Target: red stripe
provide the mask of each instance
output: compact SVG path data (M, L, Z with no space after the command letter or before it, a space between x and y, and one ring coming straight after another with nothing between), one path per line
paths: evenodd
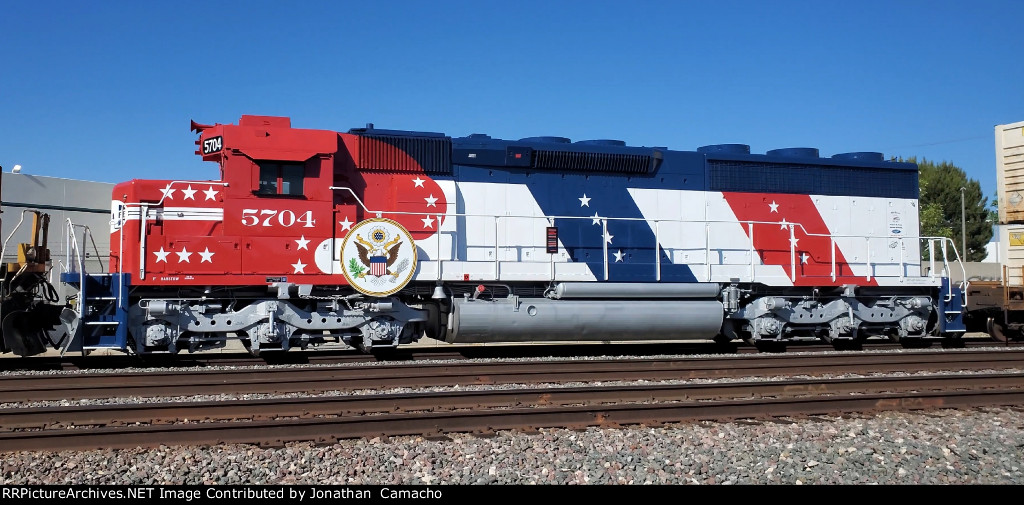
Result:
M443 220L449 205L439 184L428 176L416 160L398 147L374 139L342 134L350 152L361 153L365 149L371 150L379 160L387 160L388 169L384 171L359 170L359 175L362 179L362 197L366 206L371 209L380 209L386 212L383 217L397 221L410 232L413 239L417 241L427 239L438 232ZM389 214L388 211L402 212L407 214ZM430 217L429 226L423 220ZM348 231L340 231L340 237Z
M385 263L379 262L371 262L371 275L378 276L383 276L385 273Z
M723 192L724 196L739 221L754 221L776 223L786 222L803 225L794 227L793 238L797 239L796 248L796 274L794 284L799 286L855 284L865 286L877 286L874 276L869 280L864 276L854 275L837 243L835 249L835 257L837 276L835 281L831 280L832 264L830 232L819 211L809 195L756 193L737 193ZM792 264L789 226L784 228L779 224L754 224L754 246L763 264L781 266L790 277ZM745 224L743 228L749 239L750 231ZM807 260L804 264L800 257L807 254ZM776 212L771 211L773 202L776 206Z

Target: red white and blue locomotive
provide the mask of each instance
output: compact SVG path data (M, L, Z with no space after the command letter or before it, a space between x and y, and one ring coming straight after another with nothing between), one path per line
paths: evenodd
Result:
M110 273L68 272L61 279L78 287L79 334L70 349L115 348L140 353L207 349L238 337L253 353L340 342L367 350L390 348L426 337L452 342L657 341L710 338L778 343L810 338L853 343L877 335L910 342L928 337L956 337L962 335L962 286L949 285L945 256L955 257L949 240L918 238L918 172L914 164L885 161L880 153L860 152L821 158L816 149L792 148L751 155L749 145L709 145L693 151L628 146L622 141L533 137L507 141L480 134L457 138L435 133L360 128L342 132L291 128L289 117L243 116L237 124L193 125L202 159L219 164L221 177L217 181L133 180L115 186L112 205ZM930 252L930 274L922 276L922 246Z

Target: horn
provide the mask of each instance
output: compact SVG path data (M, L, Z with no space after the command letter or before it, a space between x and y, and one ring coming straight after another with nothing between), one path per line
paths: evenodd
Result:
M212 127L212 125L208 125L197 123L193 120L191 120L190 130L200 134L204 130Z

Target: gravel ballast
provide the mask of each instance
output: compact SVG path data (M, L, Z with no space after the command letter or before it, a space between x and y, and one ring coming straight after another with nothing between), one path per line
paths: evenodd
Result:
M456 434L436 439L414 437L344 440L326 447L300 442L279 448L233 445L68 452L0 452L0 485L49 484L122 484L165 485L290 484L313 485L348 484L766 484L1024 484L1024 408L991 408L904 413L894 412L839 417L827 416L769 421L705 422L653 427L584 430L544 429L534 433L500 432L491 436ZM190 395L173 398L121 398L4 404L1 408L213 400L225 401L260 398L310 396L299 394ZM394 389L389 392L460 390L456 387ZM474 385L463 390L514 388L518 385ZM368 390L324 393L354 395L384 392ZM668 381L664 383L720 382L724 380ZM34 373L53 374L91 373L48 371ZM571 383L541 387L565 387L579 385ZM768 380L764 377L726 380ZM19 374L0 371L0 376Z
M417 437L347 440L326 447L303 443L273 449L242 445L47 453L37 452L0 453L0 484L393 484L991 484L1024 484L1024 411L1017 409L974 409L838 417L828 416L760 422L709 422L652 427L583 430L545 429L535 433L501 432L493 436L458 434L437 440Z

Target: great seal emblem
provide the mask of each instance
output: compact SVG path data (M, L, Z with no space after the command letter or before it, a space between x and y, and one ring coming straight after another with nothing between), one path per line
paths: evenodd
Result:
M407 285L415 273L417 256L415 244L409 232L398 222L384 218L373 218L361 222L353 226L346 236L340 252L340 260L345 277L349 284L363 294L380 297L392 295Z

